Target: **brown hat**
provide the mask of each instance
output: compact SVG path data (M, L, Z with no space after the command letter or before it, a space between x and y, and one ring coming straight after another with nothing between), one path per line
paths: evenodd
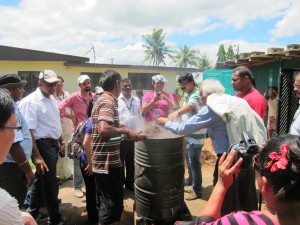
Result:
M25 80L21 80L19 76L17 74L13 74L7 73L9 74L4 74L0 75L0 88L17 87L24 87L26 85L27 81Z

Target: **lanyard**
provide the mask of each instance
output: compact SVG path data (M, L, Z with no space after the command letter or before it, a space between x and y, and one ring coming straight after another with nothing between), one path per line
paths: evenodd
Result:
M132 97L130 103L129 108L124 98L123 96L122 99L124 102L126 106L130 113L131 115L131 110L133 99Z
M63 91L62 100L58 94L57 96L61 102L64 98L64 93Z

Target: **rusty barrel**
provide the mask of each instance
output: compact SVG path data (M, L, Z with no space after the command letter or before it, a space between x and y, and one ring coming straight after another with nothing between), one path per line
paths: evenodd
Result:
M176 136L176 137L160 139L146 139L135 143L135 211L140 216L150 220L159 221L173 220L179 218L183 212L184 204L184 187L183 183L184 175L184 163L183 156L184 136Z

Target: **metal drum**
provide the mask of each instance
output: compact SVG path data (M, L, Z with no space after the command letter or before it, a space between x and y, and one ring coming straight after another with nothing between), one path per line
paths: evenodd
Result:
M138 215L144 218L151 220L158 221L175 220L181 217L184 212L184 187L183 183L184 175L184 165L183 156L184 136L177 136L172 138L158 139L146 139L135 143L135 210Z

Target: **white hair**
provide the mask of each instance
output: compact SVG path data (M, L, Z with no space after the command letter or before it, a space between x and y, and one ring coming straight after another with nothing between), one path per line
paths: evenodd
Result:
M216 93L223 94L224 94L225 90L224 86L217 80L212 79L208 79L203 81L201 86L203 97L207 97L208 95Z

